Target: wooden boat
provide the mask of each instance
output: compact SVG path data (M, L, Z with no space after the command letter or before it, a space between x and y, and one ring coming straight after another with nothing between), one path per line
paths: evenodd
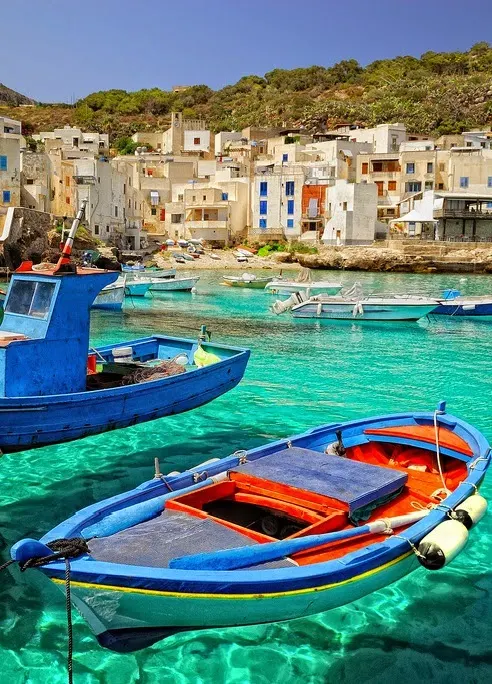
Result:
M165 269L149 268L145 268L145 269L126 274L127 278L127 282L131 281L142 280L147 280L148 278L152 278L165 279L174 278L176 274L176 268Z
M335 295L339 293L342 288L342 284L338 282L322 281L313 281L310 269L302 267L296 280L287 280L281 277L275 278L265 286L265 290L273 294L282 295L289 295L301 292L304 297L308 298L312 296L321 294L330 295Z
M104 646L121 651L138 649L177 632L214 627L236 626L292 619L337 608L390 584L418 568L419 562L429 569L438 569L456 557L466 544L469 529L485 514L486 502L476 491L490 465L490 448L484 436L475 428L447 412L443 401L435 412L411 412L320 426L302 434L204 463L183 473L164 476L157 470L155 478L130 491L85 508L51 530L39 542L27 538L12 547L11 556L21 564L34 557L48 558L58 546L49 547L54 539L87 540L87 548L70 561L72 601ZM45 563L38 569L63 591L65 580L65 562L59 558Z
M75 270L69 259L73 237L68 239L58 265L48 270L32 270L32 264L26 264L12 276L6 298L4 319L0 325L0 450L11 451L71 440L183 412L204 404L234 387L242 379L250 351L225 346L205 344L205 333L197 340L180 339L159 335L106 346L89 351L90 307L100 290L117 279L119 273L92 268ZM81 209L72 227L71 237L84 213ZM117 365L124 360L128 369ZM203 351L207 354L202 362Z
M223 275L222 285L226 285L232 287L237 287L251 289L264 289L266 284L272 281L274 276L264 277L260 277L253 274L244 273L241 277Z
M436 300L425 297L405 297L396 295L366 296L359 299L343 297L318 295L296 304L291 309L294 318L363 321L416 321L432 312L436 305ZM280 313L278 306L273 305L273 309L276 313ZM286 302L276 302L282 306Z
M137 278L139 279L129 280L127 279L125 283L125 296L130 297L144 297L147 293L151 287L154 281L154 278Z
M171 279L151 279L150 291L154 293L157 292L180 291L191 291L196 285L200 278L198 275L193 277L178 277Z

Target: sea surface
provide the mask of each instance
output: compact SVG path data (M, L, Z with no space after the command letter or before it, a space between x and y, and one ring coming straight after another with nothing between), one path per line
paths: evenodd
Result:
M132 488L153 476L154 457L159 456L162 471L182 470L213 457L219 457L328 422L410 410L433 410L439 400L447 399L449 411L478 426L492 442L492 322L440 318L413 323L378 323L294 321L288 313L278 317L268 311L273 297L261 291L220 287L220 272L201 272L197 293L164 294L127 303L123 313L93 312L91 338L95 345L160 333L195 338L202 323L208 324L213 340L251 348L252 356L243 381L235 390L192 412L66 444L4 456L0 460L0 555L6 561L9 547L22 537L38 537L80 508ZM74 610L74 684L147 684L338 683L487 683L492 681L492 517L490 513L471 534L467 548L449 567L434 573L421 569L393 585L345 607L327 613L286 623L196 632L175 636L137 653L121 655L101 649L85 623ZM35 570L13 576L7 571L0 575L0 682L7 684L55 684L65 682L67 637L64 596L48 583L34 581ZM456 287L466 294L492 293L492 276L416 275L316 272L316 276L342 280L347 285L358 279L368 291L420 292L438 294L443 288ZM492 497L491 475L481 491Z

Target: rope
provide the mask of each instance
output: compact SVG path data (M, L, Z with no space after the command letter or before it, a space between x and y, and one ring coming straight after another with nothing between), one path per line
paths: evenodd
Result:
M70 577L71 573L70 562L70 558L74 558L90 552L86 540L79 538L72 538L70 539L58 539L48 543L45 545L54 552L48 556L30 558L23 562L17 562L22 573L29 568L39 567L53 561L63 559L65 560L65 582L66 604L68 638L67 663L68 684L73 684L73 635L71 601L71 590ZM10 560L0 566L1 571L17 561Z
M448 495L451 491L447 488L446 484L441 465L440 450L438 431L437 416L439 412L437 409L434 412L434 426L435 430L436 450L437 463L442 484L443 484L443 488Z

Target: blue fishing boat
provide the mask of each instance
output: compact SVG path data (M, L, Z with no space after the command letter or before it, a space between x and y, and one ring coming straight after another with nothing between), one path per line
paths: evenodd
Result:
M469 531L485 513L487 502L477 491L490 465L490 448L484 436L475 428L449 413L442 401L436 411L403 413L320 426L302 434L247 451L239 451L220 460L213 459L185 472L163 476L156 466L156 476L135 489L83 509L47 533L41 540L23 539L12 548L10 556L22 566L29 561L60 589L70 589L73 602L104 646L121 651L134 650L181 631L272 622L306 616L341 606L386 586L422 566L432 570L442 568L459 554L467 542ZM71 581L67 586L65 558L69 558Z
M183 412L204 404L231 389L242 379L250 351L206 342L205 332L196 341L157 335L89 350L90 308L99 291L117 279L119 273L91 268L76 268L69 260L72 240L83 210L77 216L58 265L36 271L29 262L12 275L6 298L3 321L0 325L0 450L13 451L71 440Z
M476 317L482 319L492 319L492 295L476 296L462 296L460 291L456 290L445 290L443 293L444 298L440 301L439 305L432 311L432 315L444 315L456 317Z

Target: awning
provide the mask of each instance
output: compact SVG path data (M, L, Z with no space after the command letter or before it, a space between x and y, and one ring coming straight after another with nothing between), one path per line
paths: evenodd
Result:
M396 222L403 223L417 223L436 222L436 219L431 216L414 209L402 216L391 220L390 223Z

